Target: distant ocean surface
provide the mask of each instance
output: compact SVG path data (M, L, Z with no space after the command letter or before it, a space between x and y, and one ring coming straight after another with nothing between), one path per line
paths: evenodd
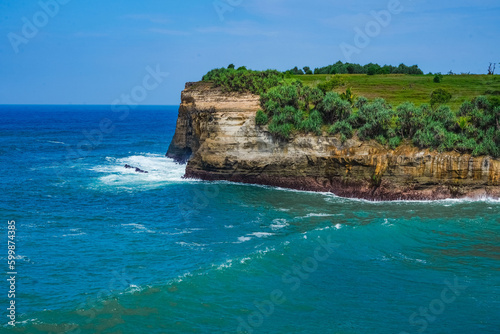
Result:
M3 282L0 286L1 333L355 333L500 333L500 202L495 200L419 202L372 202L339 198L333 195L221 182L213 183L182 179L185 168L164 156L175 130L178 106L141 106L127 113L104 106L0 106L0 165L1 195L0 208L2 243L0 254ZM16 328L7 326L7 223L15 219L17 228ZM123 168L126 164L146 170L147 174Z

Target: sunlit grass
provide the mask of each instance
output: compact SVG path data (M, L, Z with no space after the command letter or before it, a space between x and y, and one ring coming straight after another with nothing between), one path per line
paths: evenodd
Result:
M464 101L472 99L480 95L493 96L491 95L500 94L500 75L444 75L441 83L437 83L433 82L434 75L408 75L400 74L378 75L369 76L364 74L354 75L347 75L342 75L346 85L333 89L338 92L345 92L346 88L350 87L357 96L363 96L369 99L373 99L377 97L383 98L391 104L395 106L407 101L412 102L418 106L424 103L429 103L432 91L438 88L443 88L449 91L452 95L452 99L448 104L453 110L457 110ZM300 75L294 77L302 80L306 85L315 86L333 75Z

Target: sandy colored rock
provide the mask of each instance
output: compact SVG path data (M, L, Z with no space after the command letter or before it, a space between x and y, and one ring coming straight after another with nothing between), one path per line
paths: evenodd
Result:
M222 180L278 186L302 190L325 191L341 196L378 200L462 198L467 197L500 197L500 160L487 156L474 157L456 152L440 152L419 149L409 145L402 145L393 151L373 141L362 142L354 138L342 144L338 137L325 134L321 136L298 134L288 142L275 139L267 131L267 127L255 126L255 115L259 107L259 96L239 93L225 93L208 83L196 83L190 85L183 91L175 135L166 155L180 162L188 161L185 177L209 180Z

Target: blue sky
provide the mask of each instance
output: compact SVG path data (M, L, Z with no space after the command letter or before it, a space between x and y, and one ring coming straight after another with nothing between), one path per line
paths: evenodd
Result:
M418 64L425 72L462 72L485 73L489 62L500 62L499 25L500 5L497 0L471 1L400 0L399 11L377 24L372 12L387 11L397 0L379 1L357 0L346 1L292 0L197 0L183 1L148 0L140 1L52 0L30 1L2 0L0 4L0 104L111 104L135 90L141 104L178 104L185 81L198 81L210 69L234 64L255 69L274 68L284 70L297 66L321 67L341 60L364 64L371 62L396 65L402 62L408 65ZM140 89L150 70L163 72L157 86L151 77L148 90ZM355 43L356 31L369 29L368 43ZM341 49L342 45L356 47L357 51L347 56ZM30 30L30 24L38 31Z

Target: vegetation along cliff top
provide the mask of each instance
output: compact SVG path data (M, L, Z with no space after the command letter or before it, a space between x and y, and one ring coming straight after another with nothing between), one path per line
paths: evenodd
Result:
M397 66L371 64L361 65L338 62L332 65L312 70L308 67L281 72L276 70L254 71L241 67L236 69L232 64L225 68L211 70L203 77L203 81L209 82L227 92L249 92L260 95L261 110L257 111L256 123L280 140L289 140L295 133L306 133L339 135L343 142L355 136L361 140L374 140L393 149L404 143L421 148L428 148L440 151L454 151L476 155L489 155L500 158L500 80L497 75L446 74L425 74L415 65L410 67L403 64Z

